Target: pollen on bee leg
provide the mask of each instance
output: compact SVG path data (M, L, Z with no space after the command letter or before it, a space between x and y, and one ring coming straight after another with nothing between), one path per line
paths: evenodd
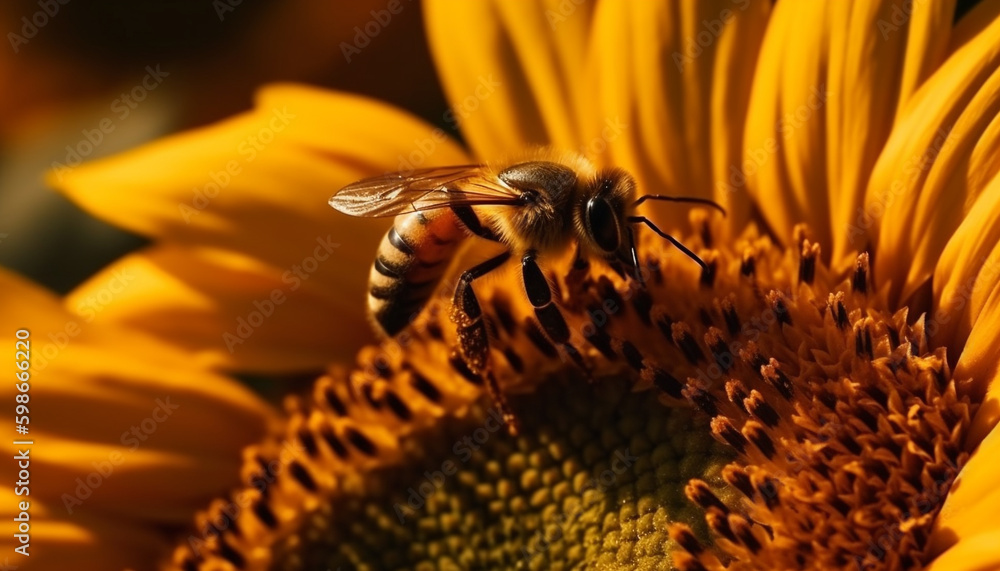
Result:
M488 367L489 345L489 333L488 326L494 322L485 318L467 327L460 327L458 333L460 350L463 358L470 369L475 373L480 375Z
M493 371L487 371L486 376L487 381L486 385L491 399L500 412L503 421L507 428L508 433L512 436L517 436L520 430L520 423L515 413L513 412L507 399L499 385Z
M469 367L462 355L455 351L447 362L455 372L458 373L459 377L478 387L483 385L483 378Z

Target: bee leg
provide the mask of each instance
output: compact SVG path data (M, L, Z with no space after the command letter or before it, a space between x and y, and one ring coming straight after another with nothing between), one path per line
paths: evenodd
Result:
M478 237L495 242L501 241L491 230L483 225L471 207L467 206L452 206L451 209L460 222L471 232Z
M630 226L626 228L632 265L634 270L634 276L640 287L644 288L646 284L642 274L638 253L636 245L634 230Z
M580 353L573 345L569 343L570 333L568 326L561 312L554 302L551 287L537 263L537 251L530 250L522 256L522 274L526 293L529 300L534 309L535 315L545 332L553 342L562 347L569 355L576 365L585 371L589 370Z
M460 353L465 363L473 373L485 376L487 390L492 400L497 405L511 435L517 433L518 423L516 417L511 411L489 364L489 340L486 322L476 295L472 287L473 281L498 268L510 258L511 252L507 251L467 270L460 277L455 290L451 313L452 320L457 326Z
M510 406L497 381L492 370L486 371L486 384L488 392L492 401L496 406L507 428L508 433L512 436L517 436L520 431L520 423Z

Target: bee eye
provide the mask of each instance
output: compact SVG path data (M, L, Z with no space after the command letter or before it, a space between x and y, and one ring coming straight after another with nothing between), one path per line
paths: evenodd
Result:
M604 198L592 198L587 202L586 213L586 224L588 233L600 249L609 253L617 250L620 244L620 230L617 218L610 204Z

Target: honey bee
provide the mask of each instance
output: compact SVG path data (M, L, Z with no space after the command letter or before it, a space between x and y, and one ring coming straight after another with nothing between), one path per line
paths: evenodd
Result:
M370 315L386 335L393 336L400 332L428 301L461 243L472 236L506 245L504 252L464 271L457 282L451 316L458 326L460 349L468 367L477 374L485 370L488 357L488 334L472 283L503 265L513 256L520 259L525 293L544 332L558 346L576 355L569 343L570 331L537 260L576 244L578 260L600 258L617 268L624 268L642 282L633 225L643 224L670 242L704 268L705 264L699 257L644 216L635 214L634 208L646 200L699 203L724 211L717 203L707 199L649 194L636 198L636 183L632 176L620 168L597 169L580 155L552 155L498 167L476 164L424 169L364 179L344 187L330 199L330 206L345 214L364 217L397 217L380 245L371 271L368 304Z

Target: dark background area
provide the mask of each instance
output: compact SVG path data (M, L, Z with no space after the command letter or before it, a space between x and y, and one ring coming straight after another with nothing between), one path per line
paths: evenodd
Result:
M426 44L419 1L401 0L403 7L366 47L346 61L341 42L352 43L356 30L372 20L371 10L384 10L387 0L330 2L311 0L11 0L0 6L0 27L7 41L0 49L0 81L7 87L0 92L0 263L63 294L115 258L144 244L143 239L96 221L44 185L42 178L53 162L66 160L66 145L78 143L81 131L108 114L108 104L143 77L147 66L160 66L170 76L107 138L87 160L116 153L170 133L211 123L251 108L256 88L277 81L292 81L368 95L405 108L437 124L447 108Z

